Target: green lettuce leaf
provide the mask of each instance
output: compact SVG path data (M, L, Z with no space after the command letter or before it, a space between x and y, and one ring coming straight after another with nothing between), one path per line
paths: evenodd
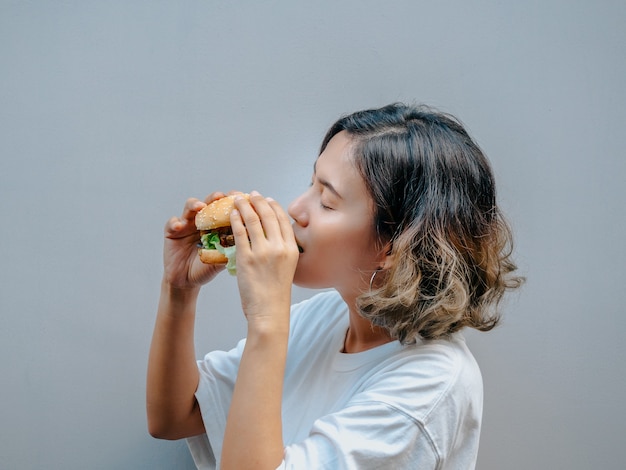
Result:
M223 247L220 243L220 239L218 233L212 232L214 233L208 233L201 236L201 244L204 249L214 249L226 256L228 260L226 266L227 271L232 275L236 275L236 246L227 247Z

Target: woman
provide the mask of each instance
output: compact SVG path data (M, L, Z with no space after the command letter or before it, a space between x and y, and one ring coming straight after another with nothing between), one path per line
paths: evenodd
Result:
M239 197L231 221L237 245L237 281L248 328L247 337L230 352L215 351L195 363L193 330L197 296L201 286L217 275L219 269L201 264L196 253L195 213L223 193L214 193L203 202L188 199L182 217L170 219L165 228L164 275L148 370L147 408L150 433L157 437L175 439L186 437L198 468L243 468L351 469L380 468L463 469L475 467L482 414L482 383L479 369L459 331L466 326L487 331L498 323L497 304L506 290L521 284L511 260L511 236L497 206L492 172L483 154L456 119L427 108L397 104L352 114L337 121L327 133L316 161L310 187L288 207L288 216L276 202L253 191L250 201ZM333 288L290 308L291 283L312 288Z

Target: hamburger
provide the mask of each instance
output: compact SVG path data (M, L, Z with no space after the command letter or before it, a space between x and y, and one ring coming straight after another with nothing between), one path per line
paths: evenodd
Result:
M234 202L236 196L242 196L248 199L249 194L237 194L223 197L210 203L197 213L195 219L195 223L198 231L200 231L200 242L198 252L201 261L206 264L225 265L230 274L236 274L236 249L234 237L230 222L230 214L235 207Z

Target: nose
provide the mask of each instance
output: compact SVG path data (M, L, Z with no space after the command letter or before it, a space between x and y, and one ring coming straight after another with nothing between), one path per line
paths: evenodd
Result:
M288 206L288 210L287 211L289 215L295 222L297 224L301 226L306 226L308 223L308 213L307 213L305 200L306 192L305 192L292 201Z

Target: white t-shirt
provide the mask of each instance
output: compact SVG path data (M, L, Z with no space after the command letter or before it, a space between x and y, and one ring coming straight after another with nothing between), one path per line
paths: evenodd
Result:
M340 353L348 326L347 307L339 295L333 291L319 294L292 307L289 345L285 376L282 411L285 451L281 469L468 469L474 469L477 455L482 413L483 390L480 369L459 333L448 340L420 341L416 344L403 346L397 340L357 354ZM207 434L187 439L189 447L198 469L218 469L227 415L245 339L234 349L228 352L214 351L198 362L200 382L196 393Z

